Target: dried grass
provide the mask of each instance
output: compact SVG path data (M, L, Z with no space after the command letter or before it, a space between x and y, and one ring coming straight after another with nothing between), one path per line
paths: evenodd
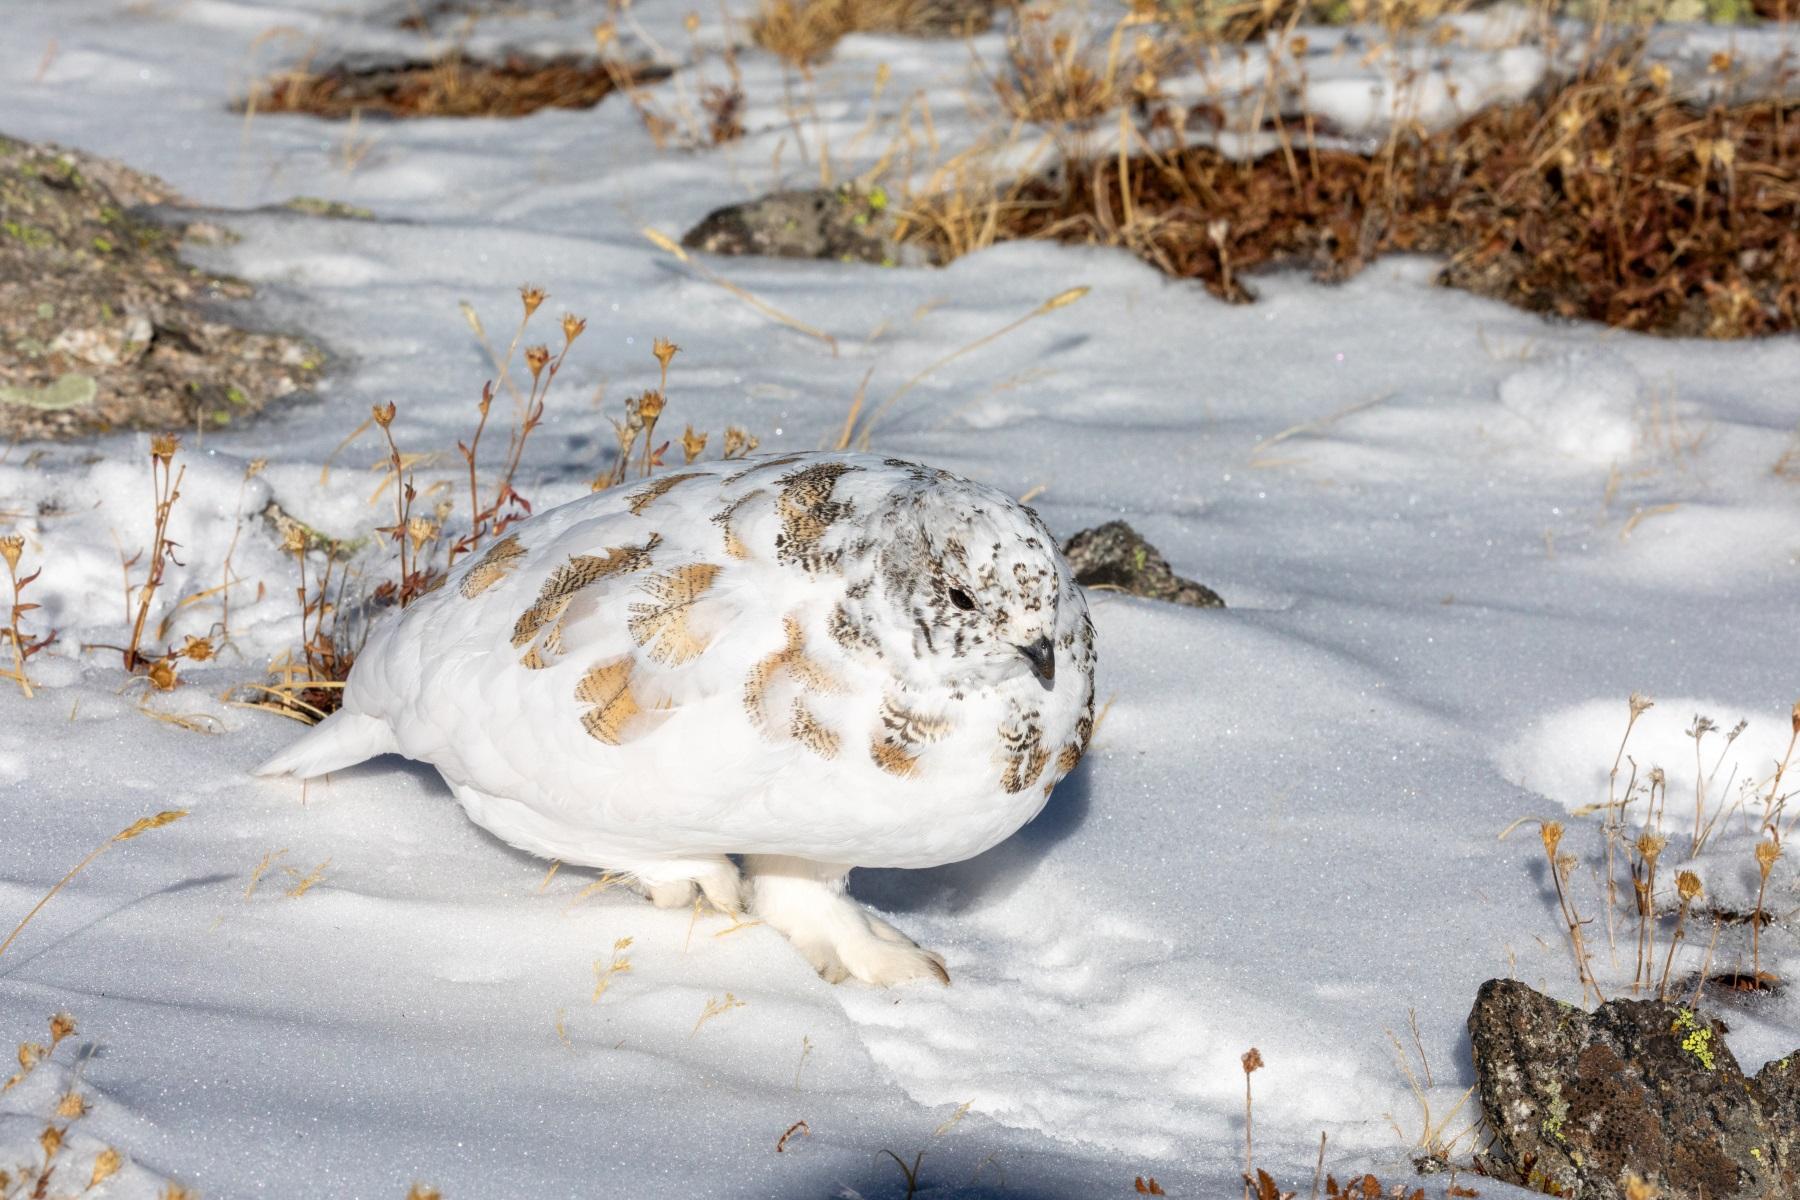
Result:
M967 12L960 20L942 0L764 0L750 26L754 42L796 67L805 68L828 57L842 36L860 32L934 37L955 32L978 32L988 27L990 4L969 2L959 6Z
M455 51L430 61L368 66L332 65L316 69L305 63L259 82L239 108L246 112L302 113L332 120L374 114L400 118L431 117L520 117L545 108L591 108L614 91L667 77L668 69L648 65L624 66L608 59L566 57L544 60L517 55L489 63Z
M1545 314L1673 335L1731 338L1790 331L1800 325L1800 107L1768 99L1692 102L1673 95L1666 68L1645 64L1635 47L1625 46L1591 60L1579 73L1518 104L1487 109L1441 134L1397 133L1375 154L1320 148L1311 121L1294 125L1270 112L1260 126L1283 140L1282 149L1251 162L1235 162L1208 146L1077 161L1030 179L1000 186L967 170L943 191L911 198L912 236L945 260L994 241L1037 237L1126 248L1170 275L1200 280L1213 293L1238 302L1252 299L1244 272L1275 265L1304 265L1326 280L1346 279L1383 252L1434 252L1450 256L1442 281ZM1203 106L1190 111L1159 109L1146 123L1176 135L1218 117ZM1714 64L1723 84L1734 67L1723 57Z
M5 952L29 923L49 902L64 887L112 846L134 839L149 831L169 825L188 815L187 810L171 810L138 820L95 848L48 891L0 944L0 956Z

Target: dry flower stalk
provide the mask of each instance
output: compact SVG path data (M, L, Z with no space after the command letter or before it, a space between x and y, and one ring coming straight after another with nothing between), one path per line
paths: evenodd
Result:
M24 546L23 534L0 535L0 560L5 563L12 595L7 622L0 629L0 638L5 638L12 647L13 667L0 673L0 677L14 679L27 699L34 695L26 667L29 658L55 641L55 631L44 637L34 639L25 635L21 627L21 619L28 613L37 609L39 605L21 600L23 590L39 577L41 569L23 577L19 576L18 569Z
M129 642L123 652L126 671L136 673L148 660L140 651L148 616L168 562L174 561L175 544L167 538L168 523L174 506L180 495L179 488L185 476L185 466L173 472L173 461L179 449L179 439L169 434L158 434L151 439L151 457L155 508L152 545L144 583L136 588L136 613ZM130 567L138 560L136 556L124 563L129 578Z
M1660 982L1658 986L1658 998L1668 1000L1668 983L1674 955L1678 945L1684 937L1684 923L1690 906L1703 892L1702 883L1697 874L1690 870L1682 870L1677 877L1677 886L1679 905L1675 927L1671 937Z
M1247 1199L1250 1194L1250 1181L1253 1169L1252 1098L1251 1075L1265 1064L1260 1052L1255 1046L1241 1056L1241 1063L1244 1074L1245 1086L1245 1124L1246 1154L1244 1174L1245 1178L1245 1195Z
M1665 837L1647 830L1640 834L1634 845L1639 861L1632 866L1633 882L1639 920L1637 972L1634 976L1634 987L1650 987L1654 958L1656 919L1654 904L1656 872L1658 861L1669 840Z
M1552 820L1540 822L1540 835L1551 870L1551 875L1559 903L1559 907L1567 927L1585 993L1590 987L1597 998L1603 1001L1604 997L1594 974L1583 934L1583 926L1587 923L1580 915L1568 893L1566 881L1576 861L1574 855L1558 853L1564 830L1560 822Z
M1760 930L1765 920L1763 905L1769 876L1782 851L1778 841L1770 840L1759 840L1755 847L1754 854L1759 873L1759 887L1755 909L1752 915L1753 977L1760 987L1763 976L1760 967Z

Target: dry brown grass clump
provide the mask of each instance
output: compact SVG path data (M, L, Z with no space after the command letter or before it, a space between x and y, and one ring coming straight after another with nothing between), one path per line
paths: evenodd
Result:
M293 112L340 120L358 113L406 117L518 117L546 108L591 108L615 90L668 76L667 68L649 66L622 67L614 62L590 58L565 57L543 60L516 55L490 63L456 52L431 61L365 66L336 65L315 70L306 65L276 75L257 85L243 107L258 112Z
M1035 123L1085 125L1131 101L1145 103L1156 93L1157 81L1177 52L1177 43L1144 34L1141 18L1131 14L1117 23L1103 41L1083 24L1071 28L1044 10L1022 10L1008 39L1009 73L993 81L996 95L1012 118Z
M1171 275L1199 279L1218 296L1247 301L1242 272L1268 265L1309 265L1325 279L1345 279L1385 251L1449 253L1443 281L1541 313L1666 334L1728 338L1776 333L1800 326L1800 105L1772 100L1693 102L1672 95L1667 71L1621 53L1524 102L1483 111L1451 130L1428 136L1397 134L1373 155L1318 148L1314 129L1294 122L1264 125L1281 139L1281 150L1244 164L1207 147L1092 161L993 191L978 222L970 220L968 196L929 197L913 204L918 236L947 258L975 247L966 231L981 228L984 242L1034 237L1124 246ZM1156 119L1186 126L1209 115L1198 111Z
M901 34L928 37L956 36L985 30L992 21L993 0L764 0L750 28L755 42L795 66L806 66L825 59L842 37L856 32Z

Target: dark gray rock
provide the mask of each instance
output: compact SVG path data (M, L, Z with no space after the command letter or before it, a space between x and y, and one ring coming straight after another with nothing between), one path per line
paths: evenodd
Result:
M1481 1104L1494 1138L1483 1164L1497 1178L1556 1195L1595 1200L1625 1197L1624 1179L1633 1174L1655 1187L1663 1200L1724 1200L1800 1196L1800 1130L1793 1107L1800 1099L1792 1069L1773 1064L1754 1080L1745 1078L1723 1039L1723 1024L1674 1003L1610 1000L1590 1015L1511 980L1491 980L1482 985L1468 1022Z
M881 188L866 192L848 187L774 193L762 198L714 210L682 238L684 247L720 255L752 255L862 262L890 266L918 259L923 252L901 245L887 194Z
M1224 607L1224 601L1215 591L1201 584L1175 575L1163 555L1124 521L1115 521L1072 535L1063 548L1077 582L1085 586L1111 588L1142 597L1196 607Z

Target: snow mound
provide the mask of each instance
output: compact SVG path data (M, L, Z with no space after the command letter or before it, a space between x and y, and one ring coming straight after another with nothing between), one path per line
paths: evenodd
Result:
M1679 697L1657 700L1634 724L1620 764L1617 791L1623 796L1635 760L1640 784L1658 767L1665 773L1668 800L1665 819L1669 827L1692 830L1696 779L1705 779L1708 814L1720 803L1730 804L1745 784L1766 780L1788 747L1791 717L1785 712L1772 712L1721 700ZM1606 803L1609 774L1626 728L1629 710L1623 697L1592 700L1547 712L1497 753L1495 763L1505 777L1574 811ZM1715 728L1702 737L1698 765L1693 730L1697 715L1710 719ZM1742 732L1727 745L1725 737L1740 720L1748 721ZM1633 821L1644 816L1641 803L1630 810Z
M1637 413L1643 397L1643 381L1625 361L1602 353L1572 352L1534 361L1504 378L1499 385L1499 401L1504 408L1524 421L1546 444L1560 454L1587 464L1606 466L1629 457L1636 441Z

